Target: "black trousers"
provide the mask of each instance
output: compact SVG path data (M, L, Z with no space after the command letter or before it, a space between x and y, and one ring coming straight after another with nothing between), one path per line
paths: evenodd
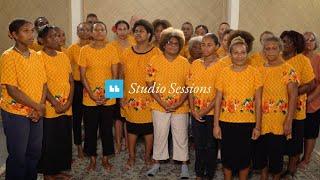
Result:
M96 149L97 151L97 136L98 128L101 138L102 145L103 151L103 156L107 156L113 154L114 154L114 145L112 129L113 127L113 115L114 107L112 106L84 106L84 116L85 136L84 145L85 149L84 149L88 156L97 156Z
M196 174L198 177L202 177L206 176L210 178L213 178L214 176L216 164L217 152L217 140L214 138L213 133L213 116L205 116L202 118L206 121L204 122L200 122L192 118L192 131L194 139L195 145L195 170Z
M73 134L74 144L77 145L81 145L82 143L82 130L81 126L83 118L83 106L82 102L83 98L83 86L81 82L82 81L74 81L74 96L72 106L73 118Z

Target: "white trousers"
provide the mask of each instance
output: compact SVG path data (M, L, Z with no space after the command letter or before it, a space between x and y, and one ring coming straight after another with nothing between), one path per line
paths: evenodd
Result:
M173 144L173 160L181 161L185 161L189 160L188 151L188 113L182 114L178 114L168 113L157 111L152 111L153 124L154 128L154 136L153 155L153 159L158 160L165 160L169 159L168 145L168 141L169 129L171 127L172 138Z

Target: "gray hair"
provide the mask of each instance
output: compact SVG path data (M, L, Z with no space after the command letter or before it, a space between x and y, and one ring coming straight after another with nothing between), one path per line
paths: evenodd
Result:
M203 36L195 36L197 37L192 37L189 41L189 47L188 47L190 52L190 50L191 50L194 44L194 43L198 42L199 43L203 42L202 41Z
M316 50L319 46L318 47L319 43L318 45L318 40L317 36L315 32L310 32L308 31L303 34L304 35L309 33L313 35L315 39L315 46L314 50Z

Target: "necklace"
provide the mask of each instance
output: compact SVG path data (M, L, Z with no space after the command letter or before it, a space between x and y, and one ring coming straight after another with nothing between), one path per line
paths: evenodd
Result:
M28 50L28 55L27 55L16 47L15 45L14 48L14 49L24 57L27 58L30 56L30 52Z

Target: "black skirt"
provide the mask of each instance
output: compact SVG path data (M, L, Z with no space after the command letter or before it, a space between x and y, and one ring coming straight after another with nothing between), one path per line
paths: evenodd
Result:
M72 121L71 116L64 115L54 118L44 118L43 125L43 136L42 153L41 158L39 162L39 172L48 175L54 175L59 173L62 171L66 171L71 169L72 153Z
M255 123L234 123L222 122L220 121L221 132L222 134L221 147L221 151L222 163L224 167L236 171L244 169L249 167L252 155L252 150L253 140L251 139L253 128L255 127Z

